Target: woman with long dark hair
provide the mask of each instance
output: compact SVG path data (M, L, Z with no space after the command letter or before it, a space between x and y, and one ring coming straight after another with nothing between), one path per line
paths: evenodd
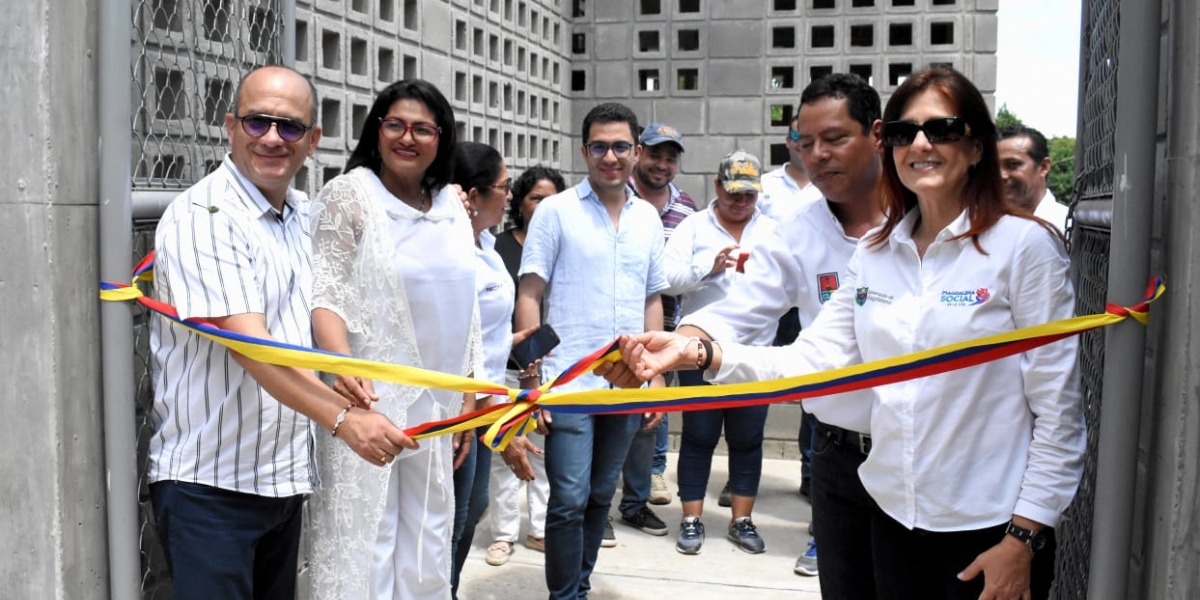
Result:
M1072 317L1074 295L1063 241L1051 225L1006 205L1002 194L995 128L983 97L970 81L949 67L933 66L909 77L892 95L883 114L885 223L860 245L848 268L850 275L792 347L770 348L697 344L666 333L643 334L622 340L627 365L603 369L611 379L626 387L668 368L702 367L713 382L767 380L901 355ZM870 451L858 474L877 506L871 525L875 576L879 598L985 599L1046 598L1054 574L1054 526L1075 494L1082 471L1085 435L1076 362L1077 340L1072 337L1019 354L944 374L874 388Z
M405 80L386 87L376 99L362 125L360 137L343 174L329 181L317 196L312 217L313 296L312 323L315 343L322 349L368 359L464 375L481 370L482 346L475 282L474 236L468 215L450 183L456 146L454 115L446 99L433 85L421 80ZM317 436L315 451L320 486L310 499L310 588L313 599L444 599L449 595L451 512L453 505L451 440L445 436L424 441L419 449L395 455L382 449L377 467L365 463L325 436ZM473 408L474 396L343 376L334 379L333 388L348 400L343 419L354 419L361 411L380 411L401 428L448 417Z
M536 165L525 170L514 182L508 208L508 220L514 226L496 236L495 249L503 261L513 283L514 300L526 231L535 211L543 199L565 190L567 186L561 174L550 166ZM488 513L493 542L488 546L485 560L489 565L500 566L507 563L514 550L521 524L519 494L522 480L508 462L494 461L489 484L492 497ZM527 497L530 525L524 545L531 550L544 552L545 518L547 501L549 496L549 483L546 476L544 458L540 453L530 451L525 453L534 477L526 482ZM527 365L519 365L510 360L506 370L506 384L512 388L520 388L520 379L530 375ZM527 447L541 449L544 445L544 436L533 430L526 433Z

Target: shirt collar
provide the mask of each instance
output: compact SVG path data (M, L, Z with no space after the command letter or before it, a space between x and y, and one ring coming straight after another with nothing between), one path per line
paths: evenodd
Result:
M908 211L900 222L893 230L890 237L894 242L903 243L913 243L912 236L913 227L920 215L920 210L915 207ZM963 209L958 216L941 231L937 235L934 241L943 241L954 238L963 234L970 229L970 218L967 210Z
M582 200L590 200L602 204L597 194L591 186L589 177L584 177L575 187L578 197ZM628 206L633 199L637 198L636 193L632 190L631 186L627 184L626 189L626 201L625 206Z
M232 180L238 190L238 194L244 205L255 214L262 216L271 215L280 216L285 220L295 215L298 203L297 193L290 185L286 190L282 215L275 209L258 188L241 174L232 159L231 154L227 154L222 163L222 167L227 169Z
M681 194L681 190L672 182L668 182L669 198L667 202L659 213L660 217L668 213L673 208ZM632 173L627 181L627 191L634 196L638 196L637 190L634 177Z

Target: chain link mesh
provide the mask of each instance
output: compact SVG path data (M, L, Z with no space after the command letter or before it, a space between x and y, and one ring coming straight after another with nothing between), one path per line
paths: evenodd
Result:
M132 173L133 189L184 189L216 168L226 153L224 118L231 106L238 80L254 66L281 62L281 0L132 0ZM147 448L153 430L148 416L153 398L148 339L148 320L153 317L144 308L134 308L137 451L138 474L139 550L141 561L141 600L169 600L173 594L164 556L157 537L145 474L148 466ZM133 264L153 249L155 223L136 223L132 229Z
M1083 333L1080 337L1079 363L1081 380L1081 391L1087 429L1087 447L1082 480L1072 505L1064 515L1056 531L1058 543L1056 575L1051 597L1060 600L1085 600L1087 596L1095 487L1098 458L1099 428L1105 348L1105 334L1103 328ZM1076 270L1076 314L1094 314L1105 311L1107 292L1110 231L1089 226L1076 226L1072 236L1071 261Z
M1083 74L1080 109L1082 129L1079 133L1079 154L1076 158L1076 176L1075 187L1078 197L1083 200L1111 198L1115 144L1117 84L1117 56L1119 36L1119 0L1086 0L1084 10L1085 22L1081 49Z
M224 121L241 75L256 65L280 62L282 29L280 0L132 0L133 33L132 70L132 155L134 188L185 188L217 167L225 154Z
M1084 24L1081 50L1083 69L1080 110L1082 116L1076 164L1075 195L1077 200L1112 200L1114 161L1120 0L1086 0L1084 6ZM1058 544L1056 575L1051 597L1061 600L1083 600L1087 597L1099 439L1099 430L1105 350L1103 329L1083 333L1080 339L1080 362L1081 388L1087 427L1087 449L1084 472L1076 498L1057 528ZM1074 223L1070 234L1072 263L1076 273L1076 314L1092 314L1104 311L1107 295L1110 230Z

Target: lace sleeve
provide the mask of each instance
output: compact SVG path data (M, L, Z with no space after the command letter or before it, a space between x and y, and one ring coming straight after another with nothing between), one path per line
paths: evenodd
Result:
M361 306L363 299L356 284L359 280L357 273L361 262L357 259L364 232L364 215L369 198L363 189L353 181L349 173L335 178L322 188L313 204L311 217L313 277L313 308L324 308L332 311L344 320L349 331L361 332L364 321L364 313Z

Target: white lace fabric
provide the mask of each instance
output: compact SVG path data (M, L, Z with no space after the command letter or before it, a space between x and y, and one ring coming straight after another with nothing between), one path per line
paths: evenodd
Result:
M373 172L361 167L330 181L319 193L313 207L313 307L334 311L346 324L351 354L360 358L440 370L456 374L481 373L483 357L478 308L474 286L474 237L465 211L453 190L442 189L427 214L414 210L387 193ZM314 455L321 484L309 500L310 527L308 536L311 598L317 599L370 597L374 547L392 470L367 463L342 441L317 432ZM380 399L373 407L401 428L458 413L461 407L461 393L378 382L373 382ZM401 453L397 461L422 460L431 468L449 473L449 466L429 455L431 447L450 442L445 436L423 441L421 450ZM433 231L415 257L412 238L397 239L396 228L412 231ZM460 265L464 259L471 270L463 299ZM422 272L413 291L406 282L412 268ZM451 274L444 280L434 280L442 268ZM416 548L421 540L400 541Z

